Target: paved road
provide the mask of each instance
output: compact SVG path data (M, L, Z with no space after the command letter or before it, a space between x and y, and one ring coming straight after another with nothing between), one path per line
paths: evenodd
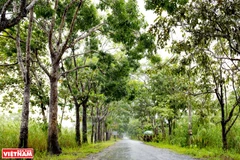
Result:
M104 150L104 151L94 155L90 155L90 156L84 159L85 160L197 160L188 156L177 154L166 149L161 149L146 145L143 143L139 141L131 140L125 138L112 146Z

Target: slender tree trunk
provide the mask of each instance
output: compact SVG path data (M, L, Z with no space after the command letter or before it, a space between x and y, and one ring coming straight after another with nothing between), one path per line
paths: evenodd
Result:
M22 108L22 115L21 124L19 140L20 140L19 143L18 147L21 148L27 148L28 146L28 130L29 114L29 109L30 93L30 78L29 74L27 74L24 88L24 102Z
M77 146L81 146L81 141L80 126L80 112L79 114L80 109L80 105L79 104L75 102L76 116L76 122L75 129L76 137L75 135L76 143L79 145Z
M98 142L101 142L102 140L102 139L101 136L102 138L101 131L102 127L101 126L101 122L98 118Z
M91 118L92 122L91 133L91 143L94 143L94 127L95 129L94 124L94 120L93 109L93 105L91 108Z
M172 134L172 119L168 119L168 123L169 131L169 136L173 135Z
M103 119L102 126L102 140L105 141L106 141L105 137L107 137L105 135L106 131L106 127L105 122Z
M82 139L83 143L88 143L87 136L87 104L88 98L82 102L83 110L83 114L82 118L83 116L82 125Z
M29 111L30 93L30 86L31 82L30 73L30 57L31 59L30 52L30 47L32 31L33 13L33 9L31 9L30 14L28 32L28 34L26 42L26 64L25 68L23 62L22 57L20 43L20 26L17 27L19 27L18 29L16 43L18 58L18 62L21 70L24 82L24 97L22 109L21 127L20 130L19 143L18 147L21 148L27 148L28 146L28 131L29 115Z
M228 149L227 138L226 130L225 115L225 106L223 92L223 86L224 85L220 84L220 92L221 92L219 96L220 98L221 114L221 120L222 134L222 138L223 150L227 150Z
M220 78L219 82L220 81L219 85L215 85L220 87L220 94L219 91L216 87L215 92L217 97L221 108L221 119L222 135L222 140L223 150L227 150L228 149L227 138L226 126L225 113L225 106L224 99L223 84L222 68L222 63L221 61L220 68ZM216 81L215 83L217 84Z
M95 126L93 121L92 123L92 126L91 131L92 129L91 134L91 143L94 143L94 132L95 134L94 130Z
M47 149L50 154L59 154L62 152L58 141L58 124L57 120L58 110L58 87L59 69L59 62L55 62L53 58L52 62L53 62L51 74L50 79L50 101L49 112L49 116L48 135L48 144Z
M188 128L188 132L189 138L188 136L189 140L188 138L189 147L192 143L192 107L190 103L189 104L188 110L189 112L189 119ZM190 101L191 103L191 100Z
M94 125L95 123L94 127L95 126L94 139L94 143L98 142L99 141L98 138L97 132L98 134L97 130L98 132L98 127L96 119L95 120Z
M161 125L162 135L162 139L165 140L166 138L166 133L164 125L164 121L165 120L161 119Z
M41 111L43 118L44 125L45 124L47 124L47 118L45 114L45 111L46 107L45 109L43 102L41 105Z
M108 136L109 137L108 125L105 121L105 131L106 135L105 138L107 142L109 140Z

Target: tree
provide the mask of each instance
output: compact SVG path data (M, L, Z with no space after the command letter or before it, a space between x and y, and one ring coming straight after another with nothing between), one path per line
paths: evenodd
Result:
M159 8L158 12L159 16L158 21L152 30L158 37L159 43L162 47L166 44L166 40L170 38L170 33L178 27L183 30L182 35L183 39L174 39L172 47L172 51L179 54L188 51L187 54L189 55L187 59L198 64L202 70L207 71L204 77L201 77L203 81L209 80L208 85L206 82L205 88L208 93L215 93L219 103L221 111L222 141L224 150L227 150L227 134L230 130L238 117L239 113L236 108L239 104L239 100L237 91L233 86L237 83L233 82L237 79L234 72L238 69L237 65L240 60L236 57L239 53L239 33L239 26L238 19L239 15L238 8L240 7L240 3L236 1L230 1L226 0L220 1L199 1L189 2L182 6L176 6L176 10L165 17L161 16L163 10ZM233 85L232 85L236 98L236 103L229 108L229 104L226 95L227 93L224 88L229 85L230 81ZM209 78L210 74L212 78Z
M26 52L25 67L24 65L21 48L20 37L20 24L18 27L17 35L16 40L16 44L18 59L18 64L19 64L22 75L22 76L24 83L24 98L22 110L22 115L20 132L19 143L19 148L27 148L28 146L28 128L29 112L30 92L30 85L31 81L30 76L30 57L31 59L30 52L31 52L30 47L32 31L33 15L33 10L32 8L30 12L29 23L28 32L26 42Z

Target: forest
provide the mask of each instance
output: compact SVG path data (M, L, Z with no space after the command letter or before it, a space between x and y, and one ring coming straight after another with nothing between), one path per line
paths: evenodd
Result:
M143 132L147 130L153 130L153 143L164 143L188 148L221 150L222 153L240 154L240 79L239 75L240 67L240 0L144 0L145 9L154 12L156 18L153 24L148 24L147 19L140 11L137 0L0 0L0 115L1 119L0 134L0 148L34 148L35 152L57 155L63 154L65 148L83 148L90 144L97 144L111 139L113 133L117 133L120 139L124 134L134 139L142 140ZM67 126L63 124L68 121Z

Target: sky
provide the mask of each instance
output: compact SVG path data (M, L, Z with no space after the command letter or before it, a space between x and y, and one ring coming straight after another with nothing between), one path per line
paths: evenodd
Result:
M137 0L138 2L139 7L141 14L142 12L145 17L145 19L149 24L153 24L155 19L156 19L157 15L155 14L153 13L155 12L148 10L147 12L145 8L145 4L144 0Z

